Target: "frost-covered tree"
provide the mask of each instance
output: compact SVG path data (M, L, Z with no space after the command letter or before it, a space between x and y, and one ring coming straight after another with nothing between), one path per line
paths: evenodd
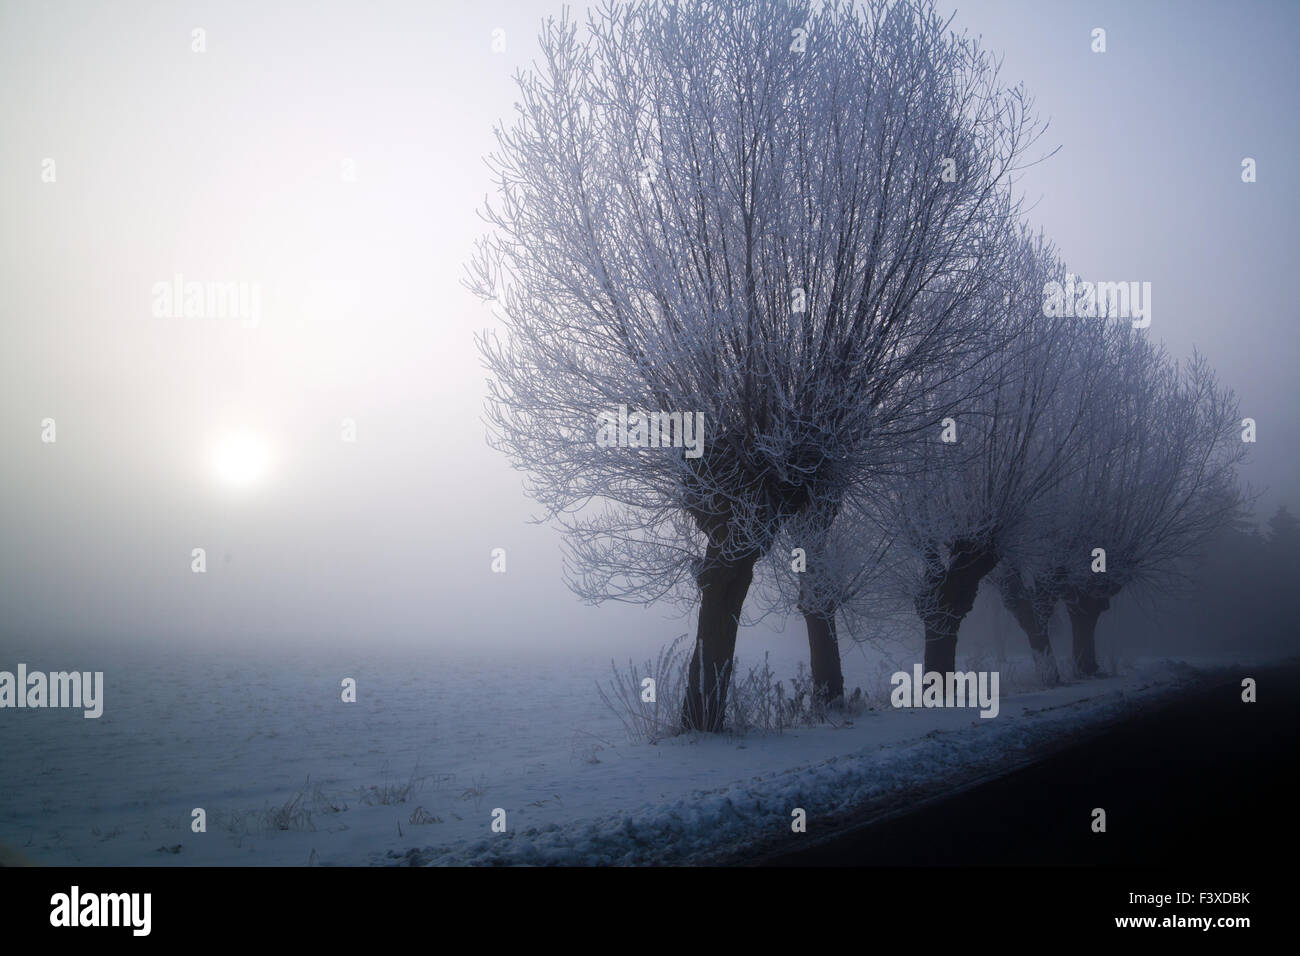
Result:
M843 685L836 642L836 614L844 618L855 638L878 640L887 628L897 625L900 603L926 624L927 666L940 670L955 652L956 629L973 604L982 577L1001 563L1030 575L1056 555L1043 543L1057 504L1051 497L1079 451L1079 428L1101 376L1096 365L1102 354L1104 336L1095 323L1046 313L1041 309L1043 284L1063 278L1064 270L1046 241L1022 231L1009 245L1000 281L971 302L987 345L980 363L929 369L932 386L925 399L950 415L899 449L893 461L877 463L870 481L837 486L838 496L821 498L815 488L810 506L789 522L768 566L780 582L786 609L800 612L807 625L814 683L832 702ZM786 550L795 548L799 558L786 573Z
M813 490L807 507L786 523L775 547L760 568L763 572L760 603L779 613L800 615L806 627L814 702L820 708L840 706L845 694L840 638L843 633L855 641L881 642L897 635L897 607L881 584L889 576L891 543L885 523L876 515L864 513L866 503L860 495L825 497ZM871 483L878 488L882 476L876 472Z
M472 288L497 303L504 336L479 340L491 378L488 413L494 442L529 474L528 490L566 530L570 584L583 598L646 601L694 592L701 604L682 723L689 728L720 729L739 617L756 565L787 520L850 479L860 480L898 444L909 441L938 409L923 399L928 367L958 367L979 344L968 303L995 279L1014 209L1010 180L1037 132L1021 90L1002 86L995 66L970 38L953 35L927 2L848 4L750 0L640 1L604 4L581 29L565 16L542 27L540 65L520 77L516 116L490 159L500 190L483 215L491 227L470 269ZM653 447L664 416L680 415L705 429L697 448ZM596 441L603 428L626 408L630 442Z
M1017 238L1000 284L988 291L983 307L983 333L1001 345L987 360L936 386L936 394L953 389L963 397L949 418L913 446L917 464L895 486L893 511L897 579L924 626L926 671L953 671L959 626L973 606L981 581L1003 561L1018 569L1040 568L1046 561L1044 530L1054 521L1055 491L1079 454L1081 432L1099 381L1102 337L1077 318L1046 314L1042 306L1044 285L1061 279L1065 272L1051 247L1043 239L1024 234Z
M1036 670L1046 684L1057 684L1060 679L1060 671L1051 645L1050 622L1062 595L1062 577L1050 566L1040 569L1036 577L1030 577L1010 559L999 564L991 578L998 590L1001 601L1027 636Z
M1105 317L1079 317L1068 320L1057 314L1042 326L1060 336L1064 351L1058 351L1056 367L1067 385L1055 390L1039 435L1045 442L1060 444L1060 457L1036 490L1031 523L1026 524L1021 547L1004 551L990 578L1003 604L1025 632L1040 676L1048 683L1058 682L1060 674L1050 642L1049 627L1055 608L1063 597L1079 482L1075 479L1096 445L1094 409L1107 406L1115 384L1115 371L1124 363L1125 345L1135 342L1127 319L1122 324ZM1140 364L1144 356L1134 355L1128 360Z
M1098 671L1094 636L1098 618L1120 591L1141 586L1169 589L1183 581L1184 566L1216 532L1239 518L1245 497L1236 475L1246 449L1240 438L1240 414L1234 395L1221 387L1206 360L1199 353L1183 366L1172 362L1141 333L1130 330L1121 337L1109 368L1109 393L1092 409L1085 463L1070 479L1065 534L1061 539L1060 592L1071 621L1073 663L1077 673L1090 676Z

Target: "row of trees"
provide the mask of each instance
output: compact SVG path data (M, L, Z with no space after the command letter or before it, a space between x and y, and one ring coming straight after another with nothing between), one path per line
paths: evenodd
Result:
M682 721L685 728L721 729L740 614L752 589L759 605L805 617L815 686L827 702L842 697L837 620L859 638L907 606L924 624L926 669L953 670L959 625L991 575L1048 671L1047 615L1064 600L1073 624L1077 667L1094 672L1096 618L1118 590L1155 580L1236 510L1237 410L1201 358L1180 367L1125 320L1066 316L1044 307L1044 287L1066 275L1052 246L1024 228L1015 182L1042 131L1023 89L1002 83L996 63L969 37L953 34L928 1L816 4L775 0L608 2L580 29L567 16L544 24L540 65L519 77L518 115L491 158L500 194L483 212L491 227L471 265L471 287L498 305L506 337L483 336L493 441L529 474L529 490L566 531L570 585L587 600L698 600L699 616ZM703 412L708 433L698 458L678 448L605 448L595 440L597 416L621 405L652 412Z

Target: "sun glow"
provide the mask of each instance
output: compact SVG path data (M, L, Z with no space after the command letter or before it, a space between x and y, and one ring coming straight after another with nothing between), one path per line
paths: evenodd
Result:
M211 462L216 475L224 484L240 487L248 487L260 481L268 470L270 459L267 443L260 437L246 430L224 434L214 444L211 455Z

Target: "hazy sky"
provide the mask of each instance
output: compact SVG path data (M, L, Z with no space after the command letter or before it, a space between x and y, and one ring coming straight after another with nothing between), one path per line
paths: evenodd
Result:
M127 3L8 3L0 7L0 389L0 640L78 637L228 640L604 641L614 653L623 634L678 634L691 624L637 608L585 609L562 585L557 532L525 522L535 511L516 472L483 441L484 375L471 337L492 318L458 283L490 182L481 158L513 104L512 72L533 58L537 22L559 2ZM1042 143L1062 151L1024 176L1032 213L1074 269L1089 277L1152 282L1153 334L1179 356L1200 347L1260 424L1246 479L1266 489L1260 510L1297 505L1297 317L1289 287L1300 224L1296 45L1300 8L1291 3L1018 2L961 2L956 21L1005 55L1004 76L1024 82L1051 125ZM182 281L241 282L260 291L258 320L155 316L154 285ZM232 430L260 436L265 474L243 487L222 480L212 450ZM490 549L506 548L507 574L490 572ZM208 573L191 573L191 549L206 548ZM1242 157L1257 159L1258 182L1241 183ZM1106 29L1106 53L1090 51L1092 28ZM341 441L342 419L355 420L356 442ZM41 441L45 418L55 419L56 442ZM205 30L206 52L192 51L194 28ZM495 29L504 30L505 51L492 51Z

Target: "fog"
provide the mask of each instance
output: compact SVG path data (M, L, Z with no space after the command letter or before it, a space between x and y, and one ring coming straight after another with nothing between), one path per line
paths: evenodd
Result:
M514 71L532 60L537 24L559 1L453 3L212 4L6 5L0 12L0 109L6 120L0 160L0 383L0 641L26 645L63 641L197 643L489 644L514 651L574 642L620 656L630 643L672 638L692 626L670 607L584 606L563 586L561 541L523 492L523 477L485 443L484 376L472 336L495 320L459 282L491 181L481 157L493 147L492 124L511 115ZM955 22L1005 54L1004 77L1023 81L1050 125L1041 145L1060 152L1022 174L1031 214L1079 274L1152 283L1152 334L1179 357L1201 349L1259 427L1244 479L1262 492L1255 512L1262 522L1282 503L1297 511L1297 336L1289 276L1300 230L1300 194L1291 165L1300 150L1294 4L1089 3L961 2ZM176 278L256 288L256 317L159 317L156 285ZM245 483L224 479L213 450L231 430L256 435L266 458ZM1241 182L1242 158L1257 160L1258 182ZM1106 29L1107 52L1090 51L1092 28ZM506 549L507 573L492 573L492 549ZM206 550L206 574L192 573L193 548ZM205 30L206 52L192 52L194 28ZM51 418L57 440L41 440Z

